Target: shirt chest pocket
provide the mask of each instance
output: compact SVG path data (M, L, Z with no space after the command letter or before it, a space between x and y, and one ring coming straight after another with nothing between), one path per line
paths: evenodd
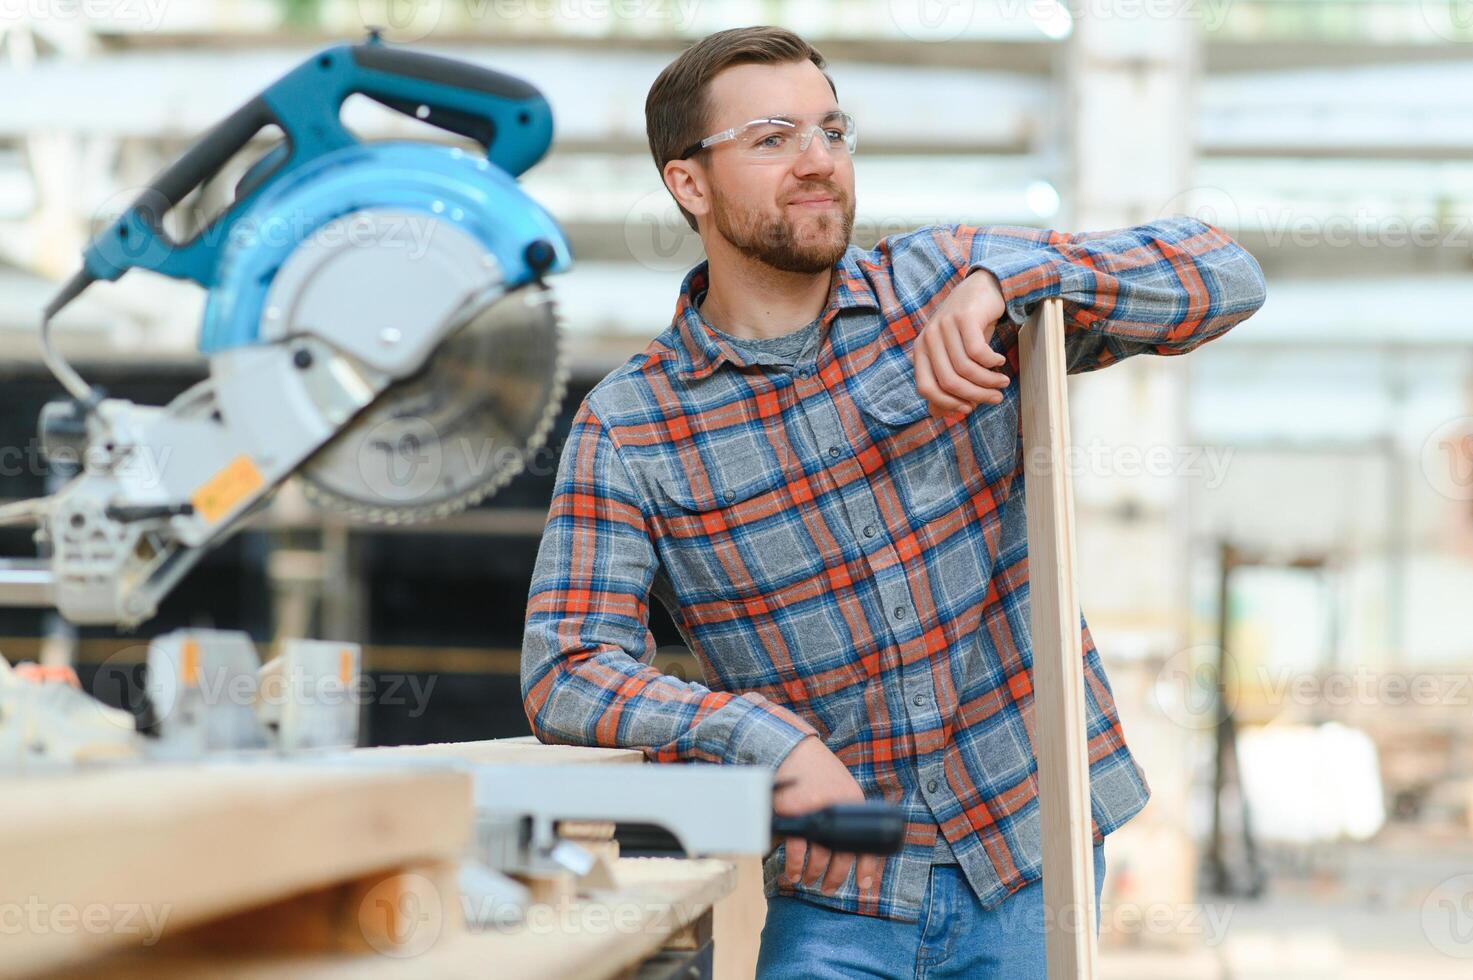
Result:
M695 601L718 599L739 602L773 596L796 580L804 566L803 526L788 489L792 463L755 452L745 459L730 459L723 468L703 467L708 476L693 478L679 465L655 478L655 520L660 555L677 594Z
M879 478L888 478L915 527L949 513L986 487L988 480L983 468L994 469L974 451L973 432L1007 424L1002 415L1016 414L1006 393L1003 405L981 407L965 420L950 423L930 416L928 405L916 390L913 367L904 349L896 348L883 353L858 379L853 397L885 468Z

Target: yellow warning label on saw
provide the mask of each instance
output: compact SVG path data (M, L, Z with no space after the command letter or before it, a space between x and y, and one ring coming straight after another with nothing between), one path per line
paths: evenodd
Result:
M193 495L191 499L197 514L210 523L215 523L228 514L244 499L262 487L264 483L264 477L254 462L247 455L239 455L202 485Z

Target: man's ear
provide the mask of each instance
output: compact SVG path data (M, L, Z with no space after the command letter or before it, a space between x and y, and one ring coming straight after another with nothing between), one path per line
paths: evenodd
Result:
M707 214L711 211L711 200L707 175L702 165L692 160L671 160L666 163L662 174L666 187L684 209L693 215L699 216Z

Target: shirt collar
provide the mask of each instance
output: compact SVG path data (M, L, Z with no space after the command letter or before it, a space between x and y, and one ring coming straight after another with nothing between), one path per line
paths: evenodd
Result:
M724 361L741 368L749 362L741 351L713 332L704 322L694 301L708 286L708 261L703 261L687 273L682 283L671 327L680 341L676 350L680 378L697 380L713 373ZM859 261L864 253L856 246L850 245L836 263L836 273L819 324L820 333L826 328L839 310L864 307L879 310L879 303Z

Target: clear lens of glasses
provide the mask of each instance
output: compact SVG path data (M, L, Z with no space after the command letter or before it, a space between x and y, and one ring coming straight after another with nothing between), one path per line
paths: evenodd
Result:
M778 117L750 122L737 130L734 138L743 155L758 158L782 158L796 156L807 150L809 142L814 138L821 138L829 152L851 154L855 151L857 136L853 118L847 113L840 113L815 124Z

